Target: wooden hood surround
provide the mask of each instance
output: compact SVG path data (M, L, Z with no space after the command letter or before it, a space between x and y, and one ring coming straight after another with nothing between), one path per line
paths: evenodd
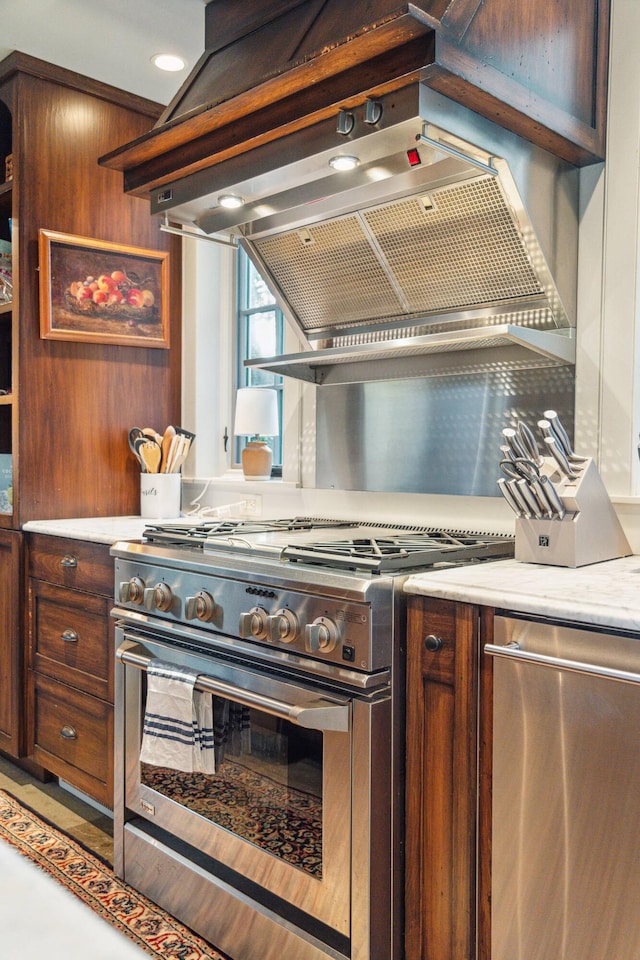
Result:
M610 0L436 0L401 3L396 0L363 0L346 4L341 0L210 0L205 11L205 51L189 78L150 132L100 158L101 165L123 172L125 192L149 198L151 191L348 110L374 98L419 81L579 167L604 159Z

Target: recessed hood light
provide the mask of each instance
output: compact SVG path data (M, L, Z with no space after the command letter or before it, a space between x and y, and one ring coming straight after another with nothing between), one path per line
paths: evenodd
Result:
M330 167L337 171L347 171L355 169L359 164L360 162L358 158L354 156L343 155L339 155L330 159L329 162Z
M164 71L173 72L177 72L183 70L185 66L185 60L178 56L171 54L156 54L151 59L151 61L155 66Z
M243 198L237 195L226 194L218 197L218 204L223 207L229 209L237 209L242 207L245 202Z

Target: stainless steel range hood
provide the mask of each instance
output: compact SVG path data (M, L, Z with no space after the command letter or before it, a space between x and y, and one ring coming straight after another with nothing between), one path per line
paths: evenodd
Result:
M303 350L292 356L263 358L250 365L320 384L452 374L507 364L510 368L572 364L575 359L578 173L575 168L424 86L413 85L347 114L259 148L152 193L152 211L170 213L171 219L211 234L229 234L246 248L298 334ZM328 161L344 154L358 157L358 165L350 172L333 172ZM224 193L241 197L245 204L238 210L224 209L218 201Z

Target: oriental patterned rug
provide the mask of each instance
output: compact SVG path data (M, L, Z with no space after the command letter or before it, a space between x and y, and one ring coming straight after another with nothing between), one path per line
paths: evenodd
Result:
M171 769L141 764L142 783L283 860L303 869L314 877L322 879L322 802L316 793L292 787L235 761L226 758L217 769L215 777L197 773L184 776Z
M142 895L115 877L110 867L75 841L31 811L6 792L0 789L0 839L9 843L22 854L60 883L150 955L163 960L225 960L224 956L190 930Z

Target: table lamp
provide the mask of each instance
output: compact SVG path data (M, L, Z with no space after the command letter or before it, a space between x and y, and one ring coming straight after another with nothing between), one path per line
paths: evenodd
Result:
M269 388L247 387L237 390L234 432L235 436L247 436L251 438L243 449L241 454L244 477L248 480L270 480L273 455L272 451L264 437L278 436L279 432L277 391Z

